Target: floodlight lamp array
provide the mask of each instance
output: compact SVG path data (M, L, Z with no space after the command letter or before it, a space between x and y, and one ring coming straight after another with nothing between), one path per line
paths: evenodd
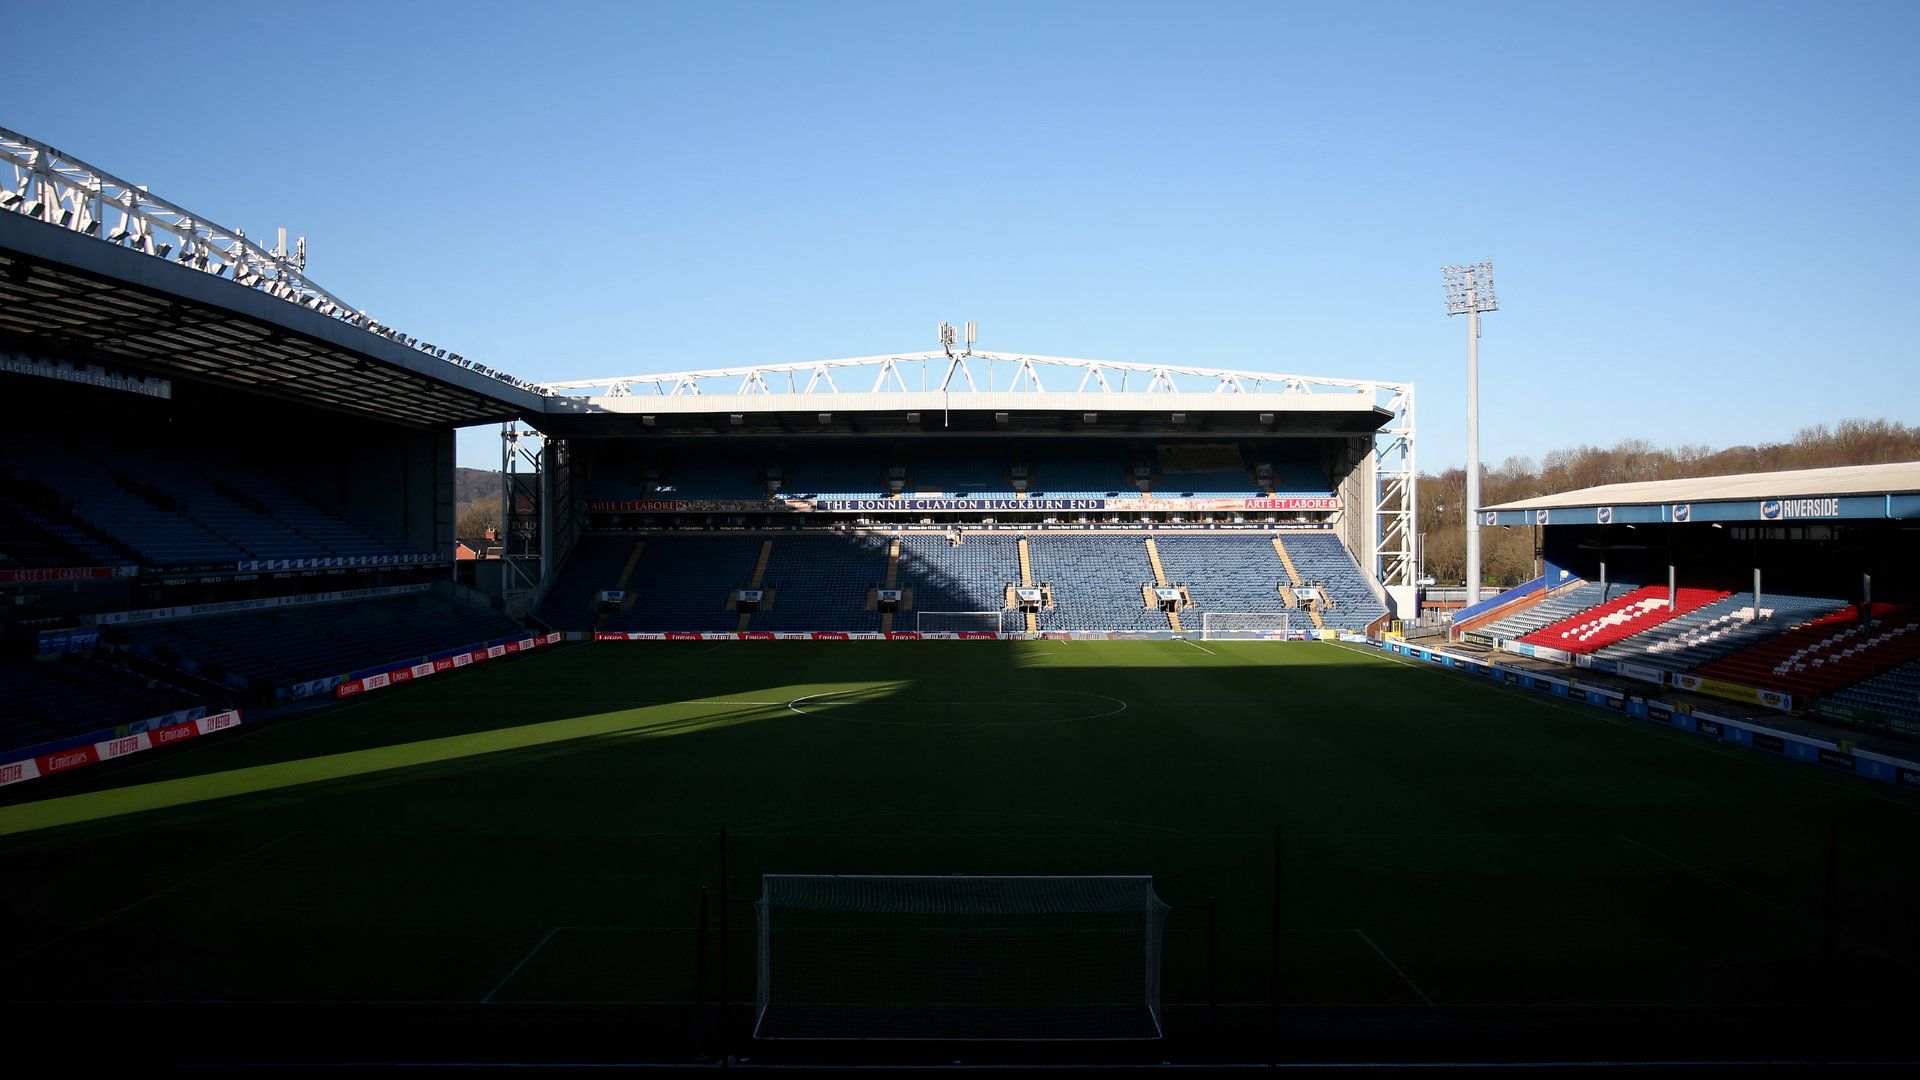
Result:
M1498 310L1498 303L1490 260L1474 264L1457 264L1443 267L1443 288L1447 313L1451 316L1475 312L1485 313Z

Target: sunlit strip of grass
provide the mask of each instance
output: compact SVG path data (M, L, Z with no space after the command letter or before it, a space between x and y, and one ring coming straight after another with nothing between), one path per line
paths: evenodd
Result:
M784 705L772 703L770 694L766 704L751 704L724 697L617 711L292 760L54 798L0 808L0 836L313 783L341 779L583 739L615 735L654 738L722 727L775 715L788 715ZM727 713L689 721L688 714L727 709Z

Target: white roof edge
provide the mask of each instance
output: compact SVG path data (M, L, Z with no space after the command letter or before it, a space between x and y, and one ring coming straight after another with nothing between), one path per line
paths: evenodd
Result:
M1309 395L1273 393L1212 394L997 391L982 392L895 391L878 393L798 394L730 394L601 396L571 399L594 410L626 414L771 413L822 412L840 413L962 410L1019 412L1029 410L1107 412L1316 412L1365 413L1384 412L1370 396L1354 394ZM563 411L565 405L549 405L549 412Z
M1042 369L1075 371L1096 378L1112 375L1146 376L1149 381L1169 381L1182 378L1212 380L1238 394L1245 384L1285 386L1290 392L1300 393L1345 391L1350 393L1395 392L1410 389L1411 383L1388 380L1349 379L1252 370L1209 367L1182 363L1143 363L993 351L950 353L937 350L794 362L754 363L688 371L645 373L604 378L548 381L539 385L554 392L585 390L601 387L668 387L721 379L765 379L769 376L810 376L817 372L833 373L850 368L887 368L899 365L942 364L941 379L972 380L972 364L1000 364Z
M1649 481L1605 485L1485 506L1481 510L1527 510L1672 503L1700 503L1751 499L1920 493L1920 461L1739 474L1725 476Z

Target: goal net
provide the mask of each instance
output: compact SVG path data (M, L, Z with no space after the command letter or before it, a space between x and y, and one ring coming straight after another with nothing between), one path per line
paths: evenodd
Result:
M1157 898L1151 876L1052 877L809 875L765 874L758 904L758 964L755 1037L765 1039L1083 1040L1159 1039L1161 967L1166 906Z
M968 632L1000 633L1002 629L1002 611L917 611L916 616L916 630L921 633L945 633Z
M1245 640L1278 639L1284 637L1290 629L1290 612L1215 612L1202 612L1201 627L1203 640Z

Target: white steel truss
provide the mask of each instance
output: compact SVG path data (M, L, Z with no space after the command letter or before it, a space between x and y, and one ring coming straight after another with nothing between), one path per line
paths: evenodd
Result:
M985 390L1046 392L1059 391L1153 394L1202 393L1394 393L1406 388L1405 384L1213 368L1176 364L1156 364L989 352L952 352L937 350L793 363L757 364L689 371L541 383L546 390L595 397L624 397L636 395L693 396L716 393L751 394ZM851 390L840 385L856 369L870 369L847 383ZM984 365L984 382L976 378L975 365ZM907 378L917 372L917 384Z
M271 252L247 237L244 230L228 228L30 137L0 126L0 210L16 213L217 276L344 322L413 349L523 389L541 393L537 385L410 336L350 305L306 276L306 237L299 237L289 251L284 229Z
M1410 383L1398 388L1386 405L1394 416L1376 435L1374 450L1375 483L1373 515L1376 533L1376 576L1383 586L1415 586L1422 570L1419 564L1417 529L1417 493L1418 477L1415 449L1414 385Z

